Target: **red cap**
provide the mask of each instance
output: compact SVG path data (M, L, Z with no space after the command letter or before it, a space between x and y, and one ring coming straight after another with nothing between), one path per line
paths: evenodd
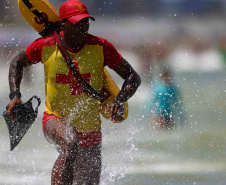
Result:
M59 13L59 20L61 20L66 19L72 23L76 23L83 19L84 18L88 17L92 19L91 20L95 21L95 19L91 16L90 16L86 7L81 1L77 0L69 0L65 2L60 6Z

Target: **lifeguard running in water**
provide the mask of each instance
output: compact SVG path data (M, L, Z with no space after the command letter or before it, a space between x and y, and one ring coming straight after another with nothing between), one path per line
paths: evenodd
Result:
M10 101L7 107L8 114L12 116L12 110L15 105L22 103L21 99L20 86L24 68L41 62L44 66L45 78L46 108L43 118L43 129L45 137L50 143L55 145L60 154L53 167L51 185L94 184L99 184L101 171L101 144L102 140L101 127L101 120L99 110L99 104L97 100L85 94L69 70L66 63L57 46L53 36L50 37L37 39L24 51L14 58L10 64L9 75L10 97ZM84 79L95 89L100 93L103 85L103 70L106 65L113 70L125 80L120 92L113 101L107 104L106 111L111 111L111 120L114 122L120 122L124 111L123 104L135 93L141 82L139 75L121 55L110 42L103 38L88 34L89 26L89 20L95 20L88 12L86 6L81 2L77 0L69 0L62 4L59 11L59 19L61 30L61 35L69 53L75 65Z

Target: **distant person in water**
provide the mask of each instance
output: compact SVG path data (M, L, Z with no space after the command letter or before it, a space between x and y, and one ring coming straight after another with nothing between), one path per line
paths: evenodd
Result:
M153 86L153 96L151 104L151 119L154 124L154 128L155 127L162 129L172 130L176 126L176 122L185 122L185 110L183 106L183 102L181 98L179 90L173 81L171 71L169 70L163 70L163 72L159 75L159 79L154 81Z

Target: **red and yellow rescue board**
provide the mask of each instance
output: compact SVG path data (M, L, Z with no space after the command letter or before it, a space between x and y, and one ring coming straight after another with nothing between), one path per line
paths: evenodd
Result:
M48 21L53 23L57 22L59 18L59 14L58 12L50 2L46 0L18 0L18 4L20 12L25 19L38 33L42 33L45 27L45 24L32 12L34 9L36 10L44 16ZM25 4L26 1L31 4L33 5L33 7L29 9Z
M44 16L48 21L53 23L57 22L59 18L59 14L58 12L50 2L46 0L18 0L18 3L20 12L25 19L38 33L42 33L45 28L46 25L31 11L36 10ZM110 96L104 101L107 103L114 100L115 96L116 97L120 90L118 86L107 70L108 69L104 68L104 82L103 89L106 89L109 94L110 92ZM110 112L105 112L105 106L102 102L100 109L100 112L106 119L110 119ZM123 115L124 121L128 116L128 102L125 102L124 105L124 117ZM25 5L24 1L27 1L33 5L33 8L29 8Z

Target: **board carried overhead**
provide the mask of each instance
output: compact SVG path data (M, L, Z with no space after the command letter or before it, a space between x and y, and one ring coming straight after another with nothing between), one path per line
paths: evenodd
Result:
M58 22L59 14L58 12L50 2L46 0L18 0L18 4L20 12L27 22L42 36L47 36L53 33L53 31L59 28ZM37 17L37 14L41 14L44 18L43 20Z

